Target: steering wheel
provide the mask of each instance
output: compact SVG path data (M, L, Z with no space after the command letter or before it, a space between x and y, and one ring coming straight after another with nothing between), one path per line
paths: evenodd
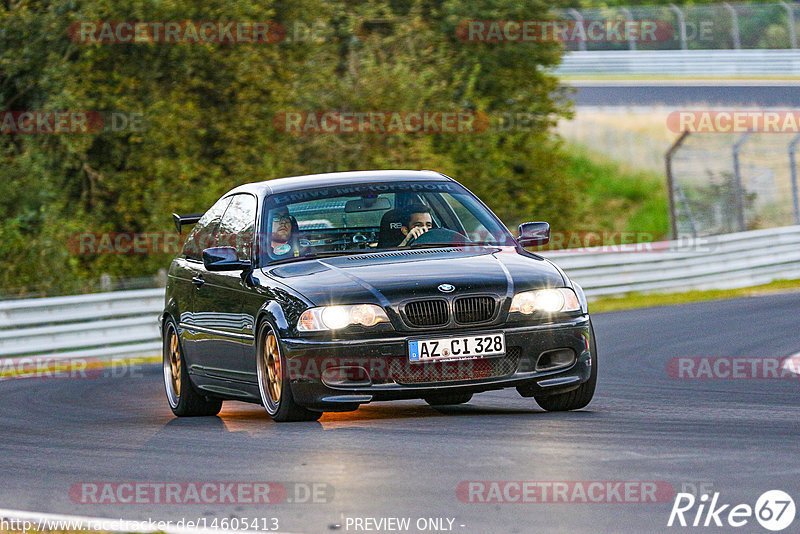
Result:
M433 244L440 244L443 246L457 246L464 245L470 242L468 238L457 232L444 228L434 228L409 241L406 246Z

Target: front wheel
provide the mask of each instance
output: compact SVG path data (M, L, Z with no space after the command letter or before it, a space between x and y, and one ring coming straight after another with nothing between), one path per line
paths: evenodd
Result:
M263 322L259 328L257 340L257 373L259 390L264 407L275 422L317 421L323 412L309 410L297 404L294 400L287 376L285 358L282 353L279 340L274 328L267 322Z
M559 394L545 396L543 395L535 395L534 399L540 407L548 411L565 411L581 409L588 405L592 399L596 388L598 360L595 338L593 327L590 320L590 355L592 363L590 373L590 378L576 389L571 391Z
M222 406L222 401L215 399L207 399L196 392L190 381L187 366L181 350L179 338L175 324L172 319L168 319L164 326L163 349L163 373L167 399L174 415L181 417L196 416L213 416L218 414Z

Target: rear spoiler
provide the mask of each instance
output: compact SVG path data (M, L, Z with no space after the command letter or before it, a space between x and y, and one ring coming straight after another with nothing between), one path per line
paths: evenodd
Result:
M180 235L182 226L194 224L199 221L203 214L179 215L173 212L173 218L175 226Z

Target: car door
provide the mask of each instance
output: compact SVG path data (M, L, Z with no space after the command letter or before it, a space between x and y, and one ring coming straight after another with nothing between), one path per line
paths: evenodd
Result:
M194 374L201 373L201 369L208 365L204 358L205 351L210 335L207 327L208 318L204 316L197 317L197 298L198 294L209 280L208 274L203 267L202 260L202 250L216 245L218 241L218 228L223 215L231 201L231 197L224 197L218 201L204 214L188 237L183 250L182 271L188 280L191 296L186 300L187 307L181 314L180 320L181 334L185 356L189 367L189 371Z
M198 267L204 283L197 288L194 297L194 322L199 334L195 344L198 360L202 362L202 370L206 375L229 380L242 380L244 346L252 340L252 320L241 312L243 296L248 289L240 270L215 272L206 270L201 263ZM220 221L214 240L214 246L231 246L236 248L239 259L250 259L256 214L256 199L253 195L244 193L230 196L230 201Z

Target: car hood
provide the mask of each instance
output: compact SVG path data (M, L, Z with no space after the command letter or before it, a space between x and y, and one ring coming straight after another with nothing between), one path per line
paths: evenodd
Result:
M547 260L532 254L522 254L512 247L482 248L475 251L460 249L417 249L345 256L303 261L265 268L264 272L300 293L317 306L352 303L374 303L384 305L394 305L408 299L446 295L438 289L441 284L450 284L455 288L449 295L476 293L491 293L500 297L511 296L516 292L539 288L564 286L566 281L557 268Z

